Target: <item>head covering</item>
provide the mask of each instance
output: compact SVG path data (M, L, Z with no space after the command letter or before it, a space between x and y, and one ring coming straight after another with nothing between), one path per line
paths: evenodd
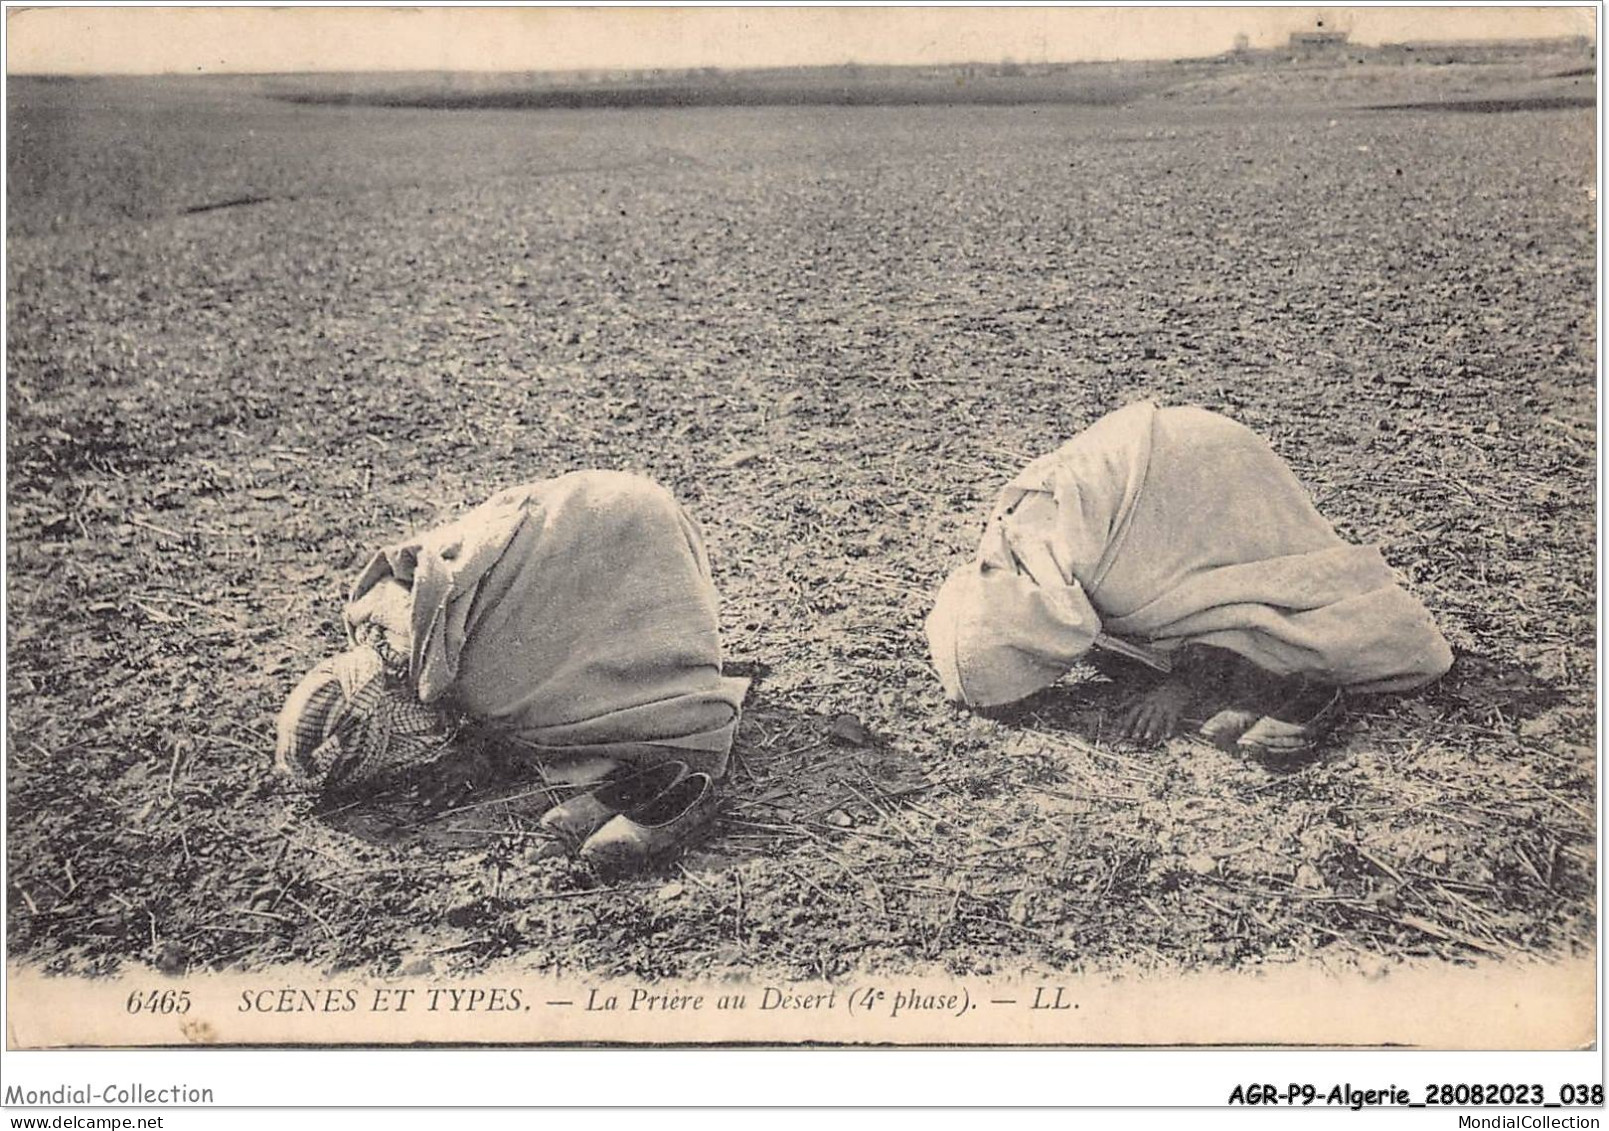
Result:
M375 787L433 759L444 751L452 732L442 711L422 705L410 690L403 673L386 667L379 650L362 644L321 662L297 685L281 711L277 724L276 767L303 779L324 793L343 792L359 787Z
M973 707L992 707L1014 702L1059 680L1093 644L1101 626L1076 585L1042 586L1029 574L975 560L952 573L940 589L926 624L931 656L948 699Z

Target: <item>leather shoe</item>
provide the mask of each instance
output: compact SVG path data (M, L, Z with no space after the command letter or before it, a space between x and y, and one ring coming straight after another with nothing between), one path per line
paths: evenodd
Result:
M639 868L650 860L685 844L708 829L716 808L716 797L713 780L705 773L691 773L644 805L613 817L586 840L580 851L580 859L602 874L617 874Z
M1333 728L1341 713L1343 697L1339 689L1310 687L1282 708L1261 718L1237 740L1236 749L1247 754L1280 763L1311 752Z
M548 810L539 821L540 830L549 838L549 844L540 855L555 855L573 850L617 814L642 807L673 788L687 777L690 768L682 761L669 761L611 776L595 789L572 798Z
M1236 742L1258 722L1261 716L1258 712L1239 707L1231 707L1219 711L1200 726L1198 735L1207 742L1225 751L1231 751L1235 748Z

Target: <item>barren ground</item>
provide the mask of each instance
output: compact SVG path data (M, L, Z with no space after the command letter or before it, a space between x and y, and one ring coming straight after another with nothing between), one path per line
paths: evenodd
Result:
M55 971L257 969L295 961L332 969L458 973L505 961L523 969L652 975L836 975L856 966L952 972L1216 968L1299 961L1361 968L1591 952L1594 917L1594 113L1589 107L1489 113L1362 110L1362 102L1555 90L1547 69L1188 71L1110 105L443 110L285 104L245 82L12 82L9 121L7 920L9 956ZM274 712L304 669L336 646L344 586L371 549L513 483L584 466L631 468L667 483L704 525L721 591L728 656L758 667L721 823L702 849L616 888L522 857L539 802L528 786L430 822L316 821L268 778ZM944 706L920 637L930 591L973 548L989 498L1012 469L1119 405L1144 395L1226 411L1269 436L1347 536L1379 542L1462 654L1452 677L1416 698L1356 702L1330 751L1282 775L1183 739L1142 751L1106 736L1117 689L1077 676L1000 721ZM871 729L872 746L829 733L844 713Z

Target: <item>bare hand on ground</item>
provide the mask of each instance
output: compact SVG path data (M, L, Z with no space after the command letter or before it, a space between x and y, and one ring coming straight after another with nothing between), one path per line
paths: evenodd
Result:
M1167 680L1153 688L1136 696L1127 707L1119 720L1118 733L1121 738L1136 742L1157 743L1177 731L1179 721L1192 699L1192 691L1186 683L1176 680Z
M477 794L498 780L503 771L501 760L491 751L482 750L453 755L437 761L419 784L419 795L429 813L438 813L461 806L474 800Z

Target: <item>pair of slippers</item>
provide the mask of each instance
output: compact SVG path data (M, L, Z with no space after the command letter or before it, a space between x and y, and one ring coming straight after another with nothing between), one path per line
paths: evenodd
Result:
M573 855L600 875L615 876L640 869L653 860L685 845L707 830L717 806L713 780L703 772L691 772L685 762L671 761L613 775L593 789L561 803L545 813L538 825L547 842L536 852L539 857Z
M1274 764L1289 763L1311 753L1331 730L1340 717L1342 706L1342 692L1334 687L1305 686L1283 702L1267 711L1240 706L1235 706L1219 711L1200 726L1198 735L1223 750L1240 753Z

